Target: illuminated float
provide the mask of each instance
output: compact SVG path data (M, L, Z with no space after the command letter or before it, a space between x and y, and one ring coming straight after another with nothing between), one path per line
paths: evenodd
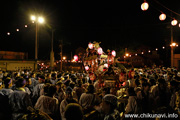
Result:
M84 56L83 61L84 67L86 72L89 74L90 80L94 81L97 77L98 79L100 84L99 85L100 87L105 86L115 87L119 86L117 82L118 82L119 78L120 69L114 65L116 65L115 59L116 55L116 54L115 50L107 50L107 52L106 54L100 46L100 42L93 41L95 42L92 43L90 42L87 47L86 52Z

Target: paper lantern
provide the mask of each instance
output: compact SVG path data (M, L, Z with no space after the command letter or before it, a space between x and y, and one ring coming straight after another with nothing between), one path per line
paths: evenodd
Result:
M106 64L108 63L104 64L104 67L108 68L108 64Z
M97 51L100 56L103 52L102 48L100 46Z
M91 43L88 44L89 49L93 49L94 45Z
M145 11L149 8L149 4L147 2L143 2L145 3L142 3L141 8L144 12Z
M85 70L88 71L89 70L89 66L85 66Z
M171 23L173 26L177 25L178 21L174 19L174 20L171 21Z
M116 56L116 52L113 50L111 54L112 54L113 58L114 57Z
M78 56L76 55L74 55L74 60L77 61L78 61Z
M166 14L162 13L159 17L160 20L163 21L166 19Z

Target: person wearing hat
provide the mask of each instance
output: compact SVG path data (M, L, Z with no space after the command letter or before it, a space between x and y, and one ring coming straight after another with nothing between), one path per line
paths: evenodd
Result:
M78 103L76 99L73 98L72 91L73 91L71 87L68 86L66 89L65 93L65 97L63 101L62 99L62 102L60 104L60 110L61 118L62 120L66 120L64 114L66 106L70 103Z
M117 107L117 97L115 95L109 94L107 94L103 97L102 102L102 111L103 111L105 115L104 120L120 120L120 114L118 110L116 109Z

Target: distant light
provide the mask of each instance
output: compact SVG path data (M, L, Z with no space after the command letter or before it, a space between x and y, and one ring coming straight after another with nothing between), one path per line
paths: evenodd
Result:
M63 60L66 60L66 57L64 55Z
M159 17L160 20L163 21L166 19L166 14L162 13Z
M10 35L10 32L7 32L7 35Z
M180 24L179 22L179 26L180 28Z
M173 43L169 46L174 47L178 47L178 44L177 43Z
M158 49L159 48L156 48L156 52Z
M134 55L137 56L137 54Z
M149 8L149 4L146 2L145 2L141 4L141 8L144 12L145 11Z
M144 54L144 52L140 53L143 54Z
M27 25L24 26L27 27Z
M165 49L164 45L162 48Z
M130 55L127 53L124 55L128 57Z
M16 29L17 33L19 30L20 29Z
M148 52L150 53L152 51L149 50Z
M174 20L171 21L171 23L173 26L177 25L178 21L174 19Z

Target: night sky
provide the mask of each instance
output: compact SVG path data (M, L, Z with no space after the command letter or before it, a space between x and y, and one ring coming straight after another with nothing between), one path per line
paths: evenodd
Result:
M125 48L132 49L136 50L142 46L147 46L152 49L156 48L160 48L163 46L169 46L170 42L170 26L171 18L167 16L165 21L159 21L160 10L170 16L171 12L155 2L158 1L169 9L174 11L180 14L179 0L146 0L149 4L149 8L146 12L141 10L141 5L143 2L143 0L126 0L122 1L120 0L116 1L92 0L89 1L85 0L12 0L10 1L4 1L0 8L1 13L0 32L0 41L1 39L0 50L3 51L11 51L28 52L29 59L34 59L35 28L35 24L31 23L30 16L32 14L37 13L45 17L46 24L40 25L39 28L39 49L38 59L49 59L50 52L51 48L51 28L55 29L54 36L54 45L55 59L60 59L59 54L60 50L59 45L61 40L63 40L63 52L64 56L68 56L68 59L70 59L71 51L74 56L75 51L78 47L82 47L86 49L89 42L97 41L102 43L100 45L105 52L108 49L113 49L119 51ZM177 26L173 27L174 33L174 41L180 44L180 29L177 24ZM179 20L180 20L180 16L176 14L172 13L172 16ZM7 32L11 32L11 35L7 36ZM26 29L24 26L26 23L28 26ZM18 33L16 30L18 27L20 30Z

